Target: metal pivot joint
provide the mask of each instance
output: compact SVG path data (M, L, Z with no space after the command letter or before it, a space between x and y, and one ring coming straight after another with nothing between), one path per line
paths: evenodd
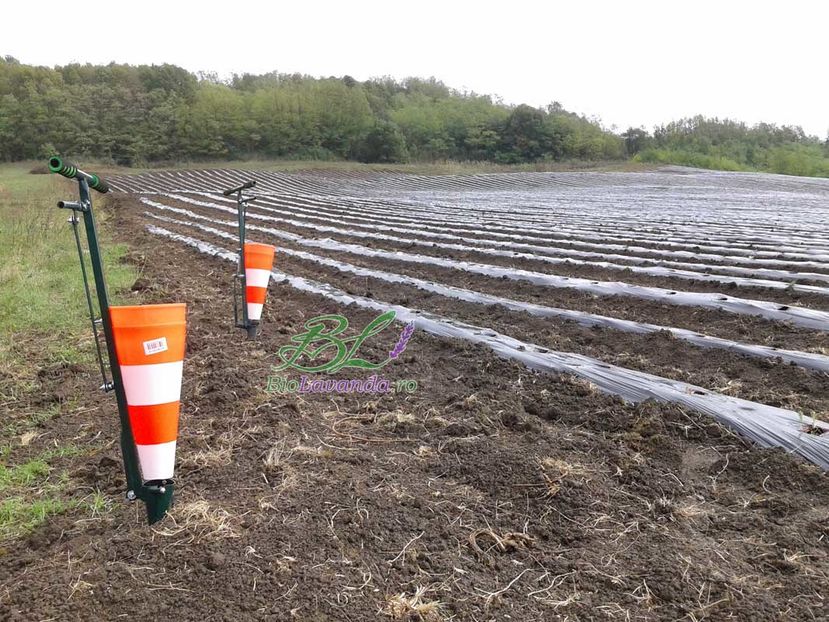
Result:
M90 192L90 187L102 193L109 192L109 185L97 175L85 173L76 166L57 157L49 159L50 171L78 181L79 201L59 201L58 208L73 210L68 222L73 229L80 261L83 280L103 383L101 388L107 391L114 391L118 408L121 432L120 442L128 490L126 494L128 500L140 499L145 502L149 524L154 523L164 517L172 502L173 482L168 480L144 482L141 475L136 448L129 420L125 390L117 360L102 260ZM96 319L88 278L85 258L78 229L80 222L78 214L82 214L89 256L100 318ZM99 339L99 325L103 333L111 379L107 378L106 367Z
M238 223L239 243L238 262L233 287L234 323L236 327L245 329L252 340L258 336L260 329L259 321L249 319L247 305L247 293L245 269L245 235L246 211L248 203L255 201L259 197L243 197L243 190L255 187L257 181L251 180L239 186L223 191L225 197L236 193Z

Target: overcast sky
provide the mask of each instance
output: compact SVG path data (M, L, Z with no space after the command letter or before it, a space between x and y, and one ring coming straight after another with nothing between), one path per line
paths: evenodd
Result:
M9 54L28 64L52 65L79 62L173 63L194 71L213 71L224 77L236 73L297 72L318 76L349 75L361 80L380 75L437 77L454 88L499 95L505 102L541 105L559 100L567 109L601 118L605 125L647 127L694 114L799 125L824 139L829 128L829 2L790 0L776 2L727 0L690 2L614 0L474 2L457 0L257 2L242 0L223 3L145 0L141 2L70 1L63 3L8 3L1 9L0 54Z

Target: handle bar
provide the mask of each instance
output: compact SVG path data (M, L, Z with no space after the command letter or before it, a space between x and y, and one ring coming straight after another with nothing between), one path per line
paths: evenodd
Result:
M84 179L88 182L89 187L101 193L107 193L110 189L108 183L97 175L87 173L81 170L74 164L64 160L58 156L54 156L49 159L48 167L52 173L56 173L70 179Z
M256 181L252 180L245 183L237 187L227 190L223 191L223 195L226 196L236 193L242 190L251 188L256 185Z

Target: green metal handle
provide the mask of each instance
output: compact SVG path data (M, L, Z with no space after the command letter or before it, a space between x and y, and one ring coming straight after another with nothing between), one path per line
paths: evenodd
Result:
M108 183L97 175L86 173L78 168L75 164L64 160L58 156L54 156L49 159L48 167L50 171L61 175L70 179L84 179L88 182L89 187L101 193L107 193L110 189Z
M256 186L256 180L246 182L239 186L223 191L223 195L226 196L236 193L242 190L251 188Z

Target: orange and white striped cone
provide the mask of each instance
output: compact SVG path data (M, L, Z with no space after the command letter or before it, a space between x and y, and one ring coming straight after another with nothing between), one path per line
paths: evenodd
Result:
M274 259L275 247L270 245L255 243L245 243L245 271L247 314L249 322L257 322L261 319L262 311L266 298L268 284Z
M186 329L186 304L169 304L109 307L115 348L125 392L132 435L136 446L143 481L172 479L174 471Z

